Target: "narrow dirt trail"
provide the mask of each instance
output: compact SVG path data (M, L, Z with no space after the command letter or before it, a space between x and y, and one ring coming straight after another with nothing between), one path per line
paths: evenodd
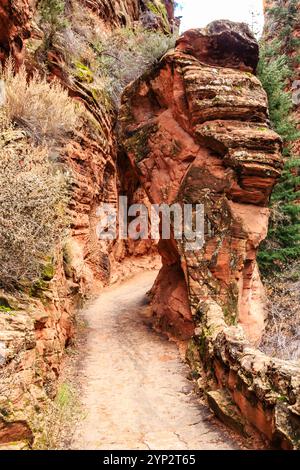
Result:
M210 419L211 414L207 408L197 402L190 383L187 379L188 368L180 358L176 345L152 330L147 323L145 293L151 288L157 272L145 272L122 284L105 290L101 295L84 313L84 317L88 324L87 335L77 375L84 411L84 419L80 422L72 445L72 449L167 449L237 449L238 447L214 420Z

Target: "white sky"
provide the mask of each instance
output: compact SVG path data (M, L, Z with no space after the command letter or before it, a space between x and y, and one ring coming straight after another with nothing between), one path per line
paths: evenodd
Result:
M258 34L262 32L263 24L263 0L177 0L182 6L182 8L177 9L177 15L182 16L181 31L182 33L188 29L203 27L212 21L219 19L228 19L233 21L244 22L248 23L251 28ZM251 14L252 11L255 15Z

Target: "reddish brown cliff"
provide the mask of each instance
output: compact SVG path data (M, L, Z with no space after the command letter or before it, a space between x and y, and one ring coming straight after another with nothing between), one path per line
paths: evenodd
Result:
M123 96L121 115L124 144L132 163L152 203L203 203L205 211L205 244L202 249L190 251L186 240L165 240L160 243L163 267L153 290L153 314L158 317L163 327L185 337L191 336L194 322L196 327L187 358L199 373L203 364L212 390L208 393L209 403L222 418L230 413L230 400L237 404L239 411L255 426L271 440L284 447L297 446L300 378L298 367L268 358L251 347L259 342L264 326L264 293L256 262L256 254L259 244L266 237L269 213L267 206L272 189L282 170L281 138L269 128L267 97L259 81L254 75L258 59L258 47L247 26L225 22L213 22L206 29L188 31L178 40L176 49L165 56L156 67L128 87ZM289 385L294 392L287 393ZM280 403L283 393L285 404Z
M224 22L213 23L206 29L189 31L179 39L176 50L167 54L155 68L129 87L124 95L121 116L124 142L129 158L117 149L114 127L116 114L97 97L88 85L90 71L84 63L87 80L66 66L67 55L62 46L53 43L45 50L44 33L34 26L31 45L25 55L25 46L31 30L29 21L34 12L35 2L0 0L0 32L1 62L12 54L18 67L26 55L28 70L41 70L49 79L58 78L72 97L85 105L83 128L65 141L58 160L73 175L70 207L71 233L64 246L58 246L51 271L31 293L31 297L0 292L0 338L2 351L0 369L0 444L15 441L32 441L34 437L32 418L55 393L65 346L72 340L74 308L78 300L118 277L119 261L154 251L153 244L143 241L137 244L120 241L109 244L101 242L96 237L96 209L102 201L116 203L118 194L127 194L130 202L204 203L206 243L202 250L188 251L185 241L166 240L159 243L163 266L153 290L153 312L160 327L184 339L192 337L187 357L197 374L205 368L209 403L223 419L233 402L247 419L277 445L294 449L299 441L299 368L294 364L269 358L253 348L261 335L264 321L263 304L264 294L255 259L258 246L266 234L268 215L267 205L272 188L281 170L281 140L269 129L266 96L254 75L258 51L256 42L245 26ZM133 25L139 20L146 28L173 29L173 1L121 0L85 0L84 4L93 15L92 24L104 30ZM68 9L76 2L68 2Z
M18 67L24 60L30 74L35 69L50 80L58 79L72 97L84 105L82 128L52 151L64 169L71 177L69 212L71 226L68 239L57 248L50 271L47 276L30 289L10 295L0 291L0 345L1 349L0 380L0 445L15 441L32 441L37 430L33 429L32 420L33 414L38 413L47 401L55 396L65 346L72 340L74 329L74 311L81 301L107 284L129 274L132 267L131 259L138 257L139 270L144 266L142 257L155 250L152 243L143 242L135 244L123 241L102 242L97 239L96 226L98 222L96 210L103 201L116 204L119 193L128 195L130 201L140 201L147 198L135 176L126 177L127 159L120 157L117 162L118 151L114 131L116 113L112 107L95 95L84 79L66 63L67 53L63 46L45 40L46 29L37 26L36 2L28 0L0 0L0 59L2 63L12 55ZM73 7L79 7L97 30L104 31L117 27L134 25L147 10L147 2L132 0L115 1L105 0L86 1L84 7L79 1L66 2L66 15L70 15ZM170 20L173 14L173 2L168 1L168 13ZM157 28L162 28L158 14L157 19ZM31 36L30 40L26 51L26 40ZM147 257L147 267L151 267L151 263Z

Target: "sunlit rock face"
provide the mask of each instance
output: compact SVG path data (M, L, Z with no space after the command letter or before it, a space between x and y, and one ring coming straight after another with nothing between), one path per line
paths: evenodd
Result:
M258 62L258 46L247 25L217 20L206 28L187 31L178 39L176 48L163 57L159 64L127 88L123 96L121 115L123 143L151 203L202 203L205 207L205 245L201 250L188 251L185 242L173 240L161 242L160 249L164 265L163 270L168 272L169 288L159 289L157 283L153 293L153 310L164 326L181 336L189 336L192 331L192 317L201 315L201 308L208 302L213 302L222 308L228 325L240 322L252 343L259 342L264 326L264 293L256 262L257 248L266 235L269 213L267 207L272 189L282 170L281 138L269 128L267 97L254 73ZM179 291L186 311L180 311L176 302L172 302L176 311L169 305L168 310L164 306L174 291L178 299ZM184 297L187 290L189 303ZM180 269L184 275L177 275Z

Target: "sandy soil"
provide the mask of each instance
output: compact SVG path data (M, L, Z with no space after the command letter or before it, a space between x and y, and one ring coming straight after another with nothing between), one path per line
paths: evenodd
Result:
M238 444L211 415L207 407L201 404L194 394L192 384L187 378L189 370L181 359L176 345L152 330L147 319L147 307L145 295L152 285L157 273L152 271L141 273L128 281L104 290L98 299L89 306L83 313L87 326L85 333L85 340L80 348L80 359L76 379L81 392L81 398L85 416L79 423L71 448L76 449L162 449L166 450L207 449L239 449Z

